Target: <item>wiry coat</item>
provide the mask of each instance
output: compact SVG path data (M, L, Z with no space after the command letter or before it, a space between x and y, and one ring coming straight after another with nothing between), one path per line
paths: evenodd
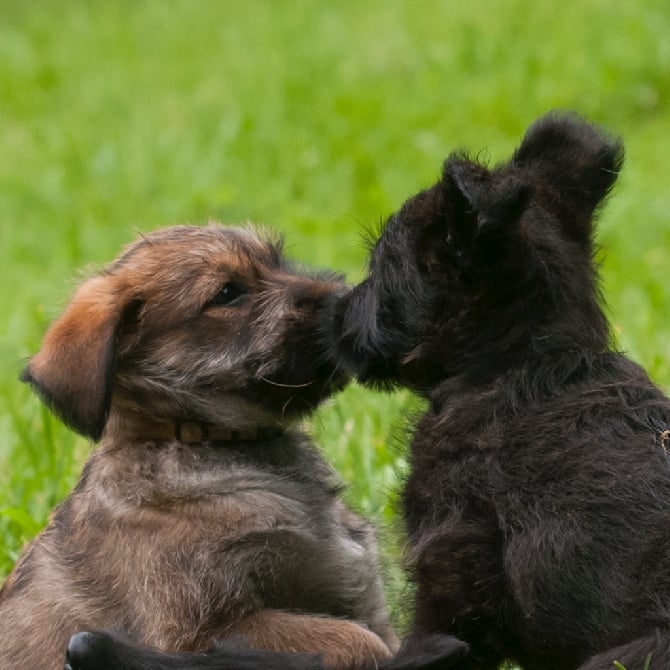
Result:
M49 328L40 351L31 360L24 376L58 415L80 432L99 441L70 497L57 509L49 525L26 550L0 591L0 667L27 670L61 668L69 637L78 630L112 630L162 650L207 650L223 637L240 633L257 648L322 653L329 664L371 663L388 656L396 641L385 607L372 529L342 503L340 483L312 443L293 424L347 381L328 347L323 325L344 288L338 277L300 273L284 259L278 246L247 230L212 227L177 227L146 236L101 273L82 283L63 315Z
M670 402L641 368L612 348L599 294L592 228L594 213L616 179L624 155L620 144L575 116L552 114L534 124L509 162L490 170L458 153L447 159L440 182L409 200L387 223L371 255L369 276L341 301L337 321L343 355L362 380L378 385L403 384L423 394L431 405L416 427L411 446L411 472L402 497L411 550L411 570L417 586L413 639L438 632L453 634L470 644L470 657L459 668L491 670L509 658L528 670L610 670L616 660L631 670L670 668Z

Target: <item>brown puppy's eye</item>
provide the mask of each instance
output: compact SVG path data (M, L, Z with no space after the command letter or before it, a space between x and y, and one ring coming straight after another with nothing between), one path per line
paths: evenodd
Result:
M209 303L211 305L216 305L235 306L241 304L242 300L246 294L246 289L240 285L228 282L223 285L219 291Z

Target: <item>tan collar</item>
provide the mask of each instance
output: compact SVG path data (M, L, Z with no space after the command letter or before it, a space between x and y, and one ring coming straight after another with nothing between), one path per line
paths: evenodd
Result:
M139 428L136 433L137 439L149 441L177 441L187 445L193 445L244 442L266 442L283 434L283 430L278 427L263 427L252 429L235 429L211 425L204 422L182 421L166 421L164 422L154 422L144 429Z

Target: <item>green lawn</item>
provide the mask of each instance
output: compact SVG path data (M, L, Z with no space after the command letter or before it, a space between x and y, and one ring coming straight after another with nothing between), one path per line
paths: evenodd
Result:
M507 156L531 120L554 107L575 109L626 137L628 161L601 225L605 290L620 346L648 367L660 384L670 385L670 244L670 4L665 0L613 3L608 0L437 2L384 0L262 2L238 1L15 2L0 0L0 265L3 275L0 310L5 316L0 345L0 578L7 573L22 546L44 523L52 506L69 490L90 446L63 428L17 380L18 372L67 298L80 269L104 263L139 232L178 222L255 220L286 232L288 252L310 265L335 267L354 281L362 276L364 259L361 231L392 211L411 193L433 181L447 152L463 144L495 161ZM408 394L383 397L353 386L317 415L312 427L351 486L351 500L389 527L394 517L388 498L404 462L400 437Z

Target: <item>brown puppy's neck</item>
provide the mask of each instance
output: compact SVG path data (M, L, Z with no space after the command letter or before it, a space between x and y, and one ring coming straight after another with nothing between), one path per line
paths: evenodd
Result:
M284 431L281 426L238 427L222 426L194 419L156 419L141 415L129 414L118 415L112 414L105 430L106 437L113 433L115 439L123 438L136 442L176 442L190 446L206 445L210 446L223 445L242 442L267 442L282 435Z

